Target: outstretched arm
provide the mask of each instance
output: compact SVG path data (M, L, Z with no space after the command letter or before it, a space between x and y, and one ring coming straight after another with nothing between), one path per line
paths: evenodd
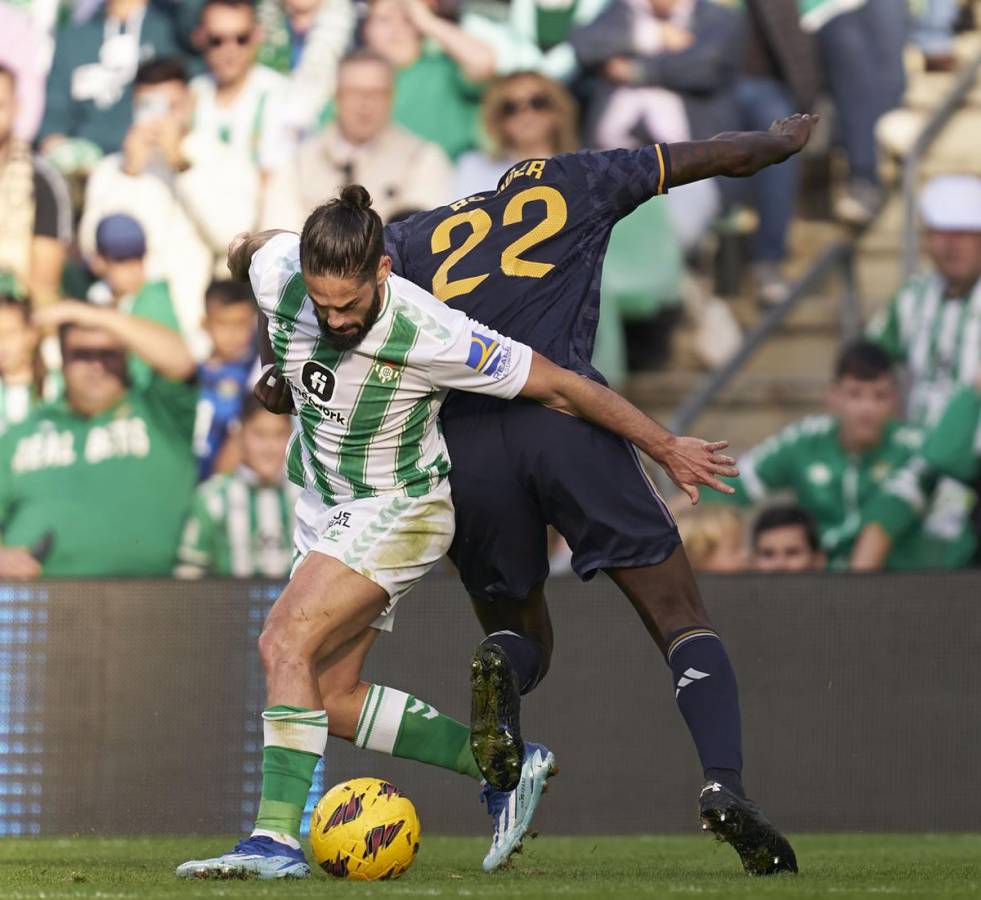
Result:
M747 177L770 165L782 162L802 149L806 144L819 117L807 114L796 114L774 123L768 132L723 132L708 140L667 144L671 170L670 186L677 186L717 176Z
M191 377L196 370L194 360L182 336L177 332L150 320L120 312L114 309L94 306L84 302L67 300L55 303L37 311L34 318L38 326L56 328L62 324L72 322L86 327L102 329L114 336L125 348L144 360L153 370L169 380L182 381Z
M693 504L699 502L698 484L704 484L726 494L732 494L734 489L720 480L718 476L736 477L738 473L733 459L719 453L728 446L727 441L707 442L693 437L678 437L661 426L612 390L576 373L558 366L535 352L526 384L519 395L537 401L550 408L589 420L629 440L659 463L672 480L688 495Z

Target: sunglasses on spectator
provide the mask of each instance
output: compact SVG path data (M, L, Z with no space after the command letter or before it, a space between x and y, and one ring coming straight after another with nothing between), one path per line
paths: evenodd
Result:
M545 93L536 93L525 99L504 99L499 106L499 113L502 118L509 118L526 109L538 112L550 111L554 108L552 99Z
M125 352L119 349L105 348L76 348L65 350L63 354L63 364L74 362L98 362L106 369L118 369L125 357Z
M206 39L206 44L209 49L216 49L222 46L226 43L233 42L242 47L248 45L252 39L252 31L229 35L208 35Z

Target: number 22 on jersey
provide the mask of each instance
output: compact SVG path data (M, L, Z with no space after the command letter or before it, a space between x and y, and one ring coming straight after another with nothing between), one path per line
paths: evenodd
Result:
M554 268L553 264L522 259L522 254L558 233L567 222L567 204L561 193L555 188L540 185L520 191L511 198L504 209L502 224L506 226L524 222L526 204L542 200L545 204L545 217L503 250L500 263L501 272L506 276L541 278ZM470 232L462 243L448 254L433 276L432 293L444 303L455 297L469 293L489 277L488 273L452 280L449 271L485 239L494 224L489 213L479 207L447 217L435 228L431 237L431 248L434 255L450 251L452 233L459 227L469 227Z

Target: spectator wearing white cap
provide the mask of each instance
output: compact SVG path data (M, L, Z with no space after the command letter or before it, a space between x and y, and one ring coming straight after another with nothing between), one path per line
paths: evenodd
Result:
M925 228L925 243L934 271L915 277L901 288L889 305L871 323L868 334L896 360L905 364L911 381L906 414L911 423L933 431L947 406L961 387L976 384L981 366L981 178L970 175L937 176L926 185L920 197L920 212ZM891 479L895 493L902 496L919 515L926 530L955 540L969 532L969 516L977 497L969 486L936 470L928 460L917 458L903 471ZM869 570L879 568L889 551L892 534L873 520L862 529L852 557L852 567Z
M926 427L933 427L957 386L973 383L978 374L981 354L981 178L971 175L938 176L927 184L920 197L920 213L925 226L925 245L934 270L903 285L893 300L871 323L868 334L897 361L906 364L912 381L906 414L911 422Z

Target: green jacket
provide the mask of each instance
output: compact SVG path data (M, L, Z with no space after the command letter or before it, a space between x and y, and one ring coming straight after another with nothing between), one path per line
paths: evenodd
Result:
M897 543L918 532L946 539L936 540L928 548L934 555L924 560L924 565L960 567L970 564L977 551L977 535L968 520L978 497L972 487L981 475L981 397L973 388L963 387L957 391L934 428L927 433L921 451L890 478L880 499L870 513Z
M855 539L864 525L873 520L887 525L895 517L895 507L901 506L899 537L887 562L887 568L920 568L930 565L955 565L959 556L947 540L938 539L910 526L915 517L916 502L925 503L923 493L928 491L927 479L916 478L917 498L903 490L904 483L893 484L893 476L917 455L923 440L922 431L895 421L888 423L879 446L862 455L849 454L839 440L837 420L830 415L810 417L793 424L739 458L740 477L729 481L737 491L734 495L711 494L711 498L748 506L780 491L791 491L797 503L814 517L831 568L846 568Z
M54 535L50 553L43 562L44 577L99 577L169 575L172 569L182 525L196 480L197 466L191 448L197 389L185 383L168 381L156 375L145 390L131 389L113 409L89 419L74 413L63 400L34 409L25 421L9 429L0 439L0 528L5 546L33 546L50 531Z
M45 111L37 138L40 142L53 133L90 140L108 154L119 150L132 119L132 79L124 83L111 71L100 66L100 55L108 29L105 15L101 12L82 24L66 23L58 29L51 68L46 81ZM158 56L182 55L172 18L151 3L147 8L139 34L139 60Z

